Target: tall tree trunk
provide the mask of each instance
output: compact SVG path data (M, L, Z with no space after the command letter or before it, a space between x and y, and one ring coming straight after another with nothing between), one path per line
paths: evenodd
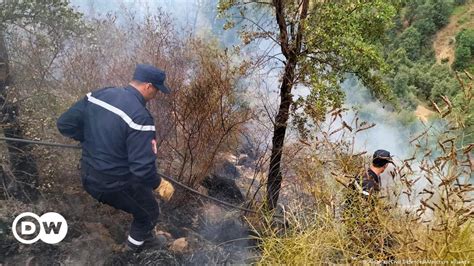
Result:
M267 188L267 201L270 209L274 209L277 204L282 181L281 164L282 153L289 115L289 111L292 101L292 97L291 92L293 85L295 66L295 62L287 62L284 73L282 83L280 89L280 104L278 113L275 120L272 142L272 148L269 169Z
M37 166L28 144L16 142L7 141L7 146L10 164L9 165L10 169L6 171L7 165L2 165L0 171L0 189L4 190L0 197L5 196L11 196L24 202L30 202L35 201L38 197L38 192L37 188L38 180L38 173ZM8 52L6 48L3 33L0 28L0 128L3 128L3 134L7 137L23 138L23 134L17 117L18 113L18 105L7 100L7 87L9 83Z
M282 83L280 87L280 104L278 113L275 120L272 143L272 150L270 160L269 170L267 182L267 205L270 210L275 209L277 205L282 182L281 165L282 154L289 116L289 112L292 101L292 96L291 91L295 82L295 74L298 58L301 54L304 29L304 22L307 16L309 5L309 0L302 0L298 10L299 18L298 26L295 33L292 31L288 32L285 10L285 0L273 0L273 5L275 9L276 20L279 28L279 37L281 50L286 59L284 72L282 78Z

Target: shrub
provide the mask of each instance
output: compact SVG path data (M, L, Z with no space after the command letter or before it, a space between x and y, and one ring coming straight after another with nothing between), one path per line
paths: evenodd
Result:
M418 30L414 27L410 27L404 31L400 36L399 46L403 48L404 48L407 53L408 58L411 60L418 60L421 54L422 36Z
M473 60L474 56L474 32L473 28L468 30L464 30L459 33L456 37L455 59L453 67L458 70L462 70L474 64Z

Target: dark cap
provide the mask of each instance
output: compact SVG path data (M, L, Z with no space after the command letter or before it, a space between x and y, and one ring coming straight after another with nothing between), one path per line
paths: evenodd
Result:
M390 163L394 164L392 157L389 151L383 150L376 150L373 155L373 163L376 164L383 164Z
M151 83L154 87L158 89L162 92L168 94L170 93L170 89L164 84L166 77L166 75L164 71L151 65L145 64L138 64L136 67L133 77L133 79L139 81L147 83Z

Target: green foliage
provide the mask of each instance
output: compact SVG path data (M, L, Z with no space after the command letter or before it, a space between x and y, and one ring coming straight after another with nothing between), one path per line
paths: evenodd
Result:
M408 58L411 60L416 60L420 58L421 54L422 35L421 34L417 29L416 27L412 26L411 26L400 35L399 40L399 44L400 48L404 48L407 53Z
M319 15L310 17L307 22L307 40L306 44L307 56L303 58L301 62L303 74L311 78L310 83L313 84L314 94L329 92L327 96L337 94L333 87L336 85L337 79L347 72L353 72L379 97L386 97L390 95L384 84L379 81L381 71L385 70L386 66L382 57L376 40L382 38L389 25L391 20L395 14L395 7L388 1L370 1L370 3L360 4L355 9L352 5L353 1L341 1L336 3L315 4L313 12Z
M429 38L438 29L446 25L449 21L449 17L453 9L451 2L444 0L423 0L421 1L412 1L405 7L408 9L405 16L420 32L425 38Z
M420 6L422 6L425 1L426 0L413 0L411 1L406 1L406 3L404 9L405 12L399 14L400 16L410 22L412 22L416 19L417 15L420 10L417 8Z
M460 6L455 6L453 10L452 15L457 16L463 13L465 13L468 8L468 6L466 5L458 5Z
M464 5L467 1L468 0L454 0L454 4L458 6L460 5Z
M462 70L468 68L474 64L474 29L468 29L460 32L456 37L456 41L455 60L453 67L457 70Z
M419 31L423 41L423 43L427 43L436 32L437 28L436 25L432 19L428 17L424 17L415 21L413 24L413 28L414 27ZM420 45L422 44L421 42Z
M73 10L69 5L69 1L59 0L46 0L42 1L30 0L24 0L22 1L3 1L0 5L0 28L4 28L8 25L13 25L21 27L39 27L45 29L50 34L73 35L85 29L85 27L81 20L82 14Z
M449 22L450 15L454 12L467 9L465 6L459 6L453 9L454 4L462 4L441 0L414 0L406 3L403 9L398 15L397 20L403 21L395 29L387 34L393 44L384 47L384 51L386 60L392 68L386 77L386 79L403 106L411 109L416 107L420 100L428 103L432 100L438 103L442 101L440 96L445 96L453 98L458 95L460 87L453 72L446 63L447 59L442 60L442 65L435 64L432 40L435 33ZM453 66L455 70L466 69L473 65L472 60L474 37L473 30L463 30L456 38L456 57Z
M442 0L431 0L429 3L432 5L433 9L433 14L432 18L438 30L449 23L449 17L453 10L453 7L451 2L450 1Z
M397 82L400 76L408 75L408 82L400 84L397 88L397 93L400 97L409 93L414 93L423 100L429 100L442 101L438 96L445 95L450 97L455 95L459 89L459 85L453 75L454 75L447 65L435 65L419 63L410 68L405 67L400 69L400 72L395 77L393 82Z
M459 84L454 77L454 74L447 65L432 65L429 63L414 63L410 62L407 64L398 65L397 69L391 73L392 77L387 78L387 81L393 89L397 97L403 101L403 106L409 107L410 109L415 108L418 103L417 98L426 101L434 100L436 103L441 101L440 95L441 96L455 97L459 90Z
M293 14L297 13L299 6L285 0L285 15L288 22L287 30L291 33L300 22L303 27L302 46L302 52L297 55L296 77L299 77L292 84L300 83L312 87L309 96L302 98L295 102L294 111L301 110L313 120L323 120L328 108L341 106L343 95L338 83L348 72L356 74L372 91L374 95L385 100L391 100L390 91L380 76L387 68L381 55L381 50L378 45L389 27L396 12L395 1L383 1L379 0L365 1L346 1L326 2L311 1L306 21L295 21ZM257 38L265 37L279 40L278 32L273 32L274 26L262 29L267 23L263 23L253 30L247 28L246 36L253 36ZM223 11L238 7L240 14L245 14L246 10L251 8L249 4L245 4L244 1L221 1L219 7ZM295 44L296 39L290 39L290 46ZM272 5L260 4L262 9Z
M404 12L400 12L396 20L400 21L396 29L400 34L388 34L394 44L385 48L386 53L390 53L395 51L400 48L404 48L408 54L409 59L414 60L419 60L433 57L432 56L432 48L431 41L435 33L449 22L449 17L453 10L451 2L443 0L419 0L415 1L409 1L404 8Z
M468 29L460 32L456 37L456 41L458 46L463 46L468 47L472 50L474 50L474 29Z
M412 77L413 75L410 68L404 65L401 65L398 70L393 73L393 77L387 79L389 83L397 97L398 98L403 99L407 96L410 91L410 89L414 89L414 91L416 91L416 87L414 88L410 88L411 85L413 85L413 81Z

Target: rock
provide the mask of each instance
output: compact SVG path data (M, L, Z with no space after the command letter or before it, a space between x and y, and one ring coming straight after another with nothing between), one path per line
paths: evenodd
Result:
M201 193L201 194L208 195L208 189L205 187L201 185L199 185L197 189L197 191Z
M242 154L239 157L237 165L242 166L244 166L250 168L254 166L254 162L248 155Z
M239 169L230 161L228 159L217 164L215 171L214 169L214 174L220 176L225 177L231 179L235 179L240 177L241 175Z
M206 178L201 184L208 189L208 195L227 202L234 204L239 204L243 202L244 198L239 188L236 184L235 180L220 176L214 175Z
M186 251L188 247L188 243L186 239L186 238L182 237L184 238L179 238L174 241L171 245L170 249L169 250L176 253L182 253Z
M169 240L173 239L172 235L170 233L159 230L156 230L155 232L156 236L160 236L161 235L167 238L167 240Z

